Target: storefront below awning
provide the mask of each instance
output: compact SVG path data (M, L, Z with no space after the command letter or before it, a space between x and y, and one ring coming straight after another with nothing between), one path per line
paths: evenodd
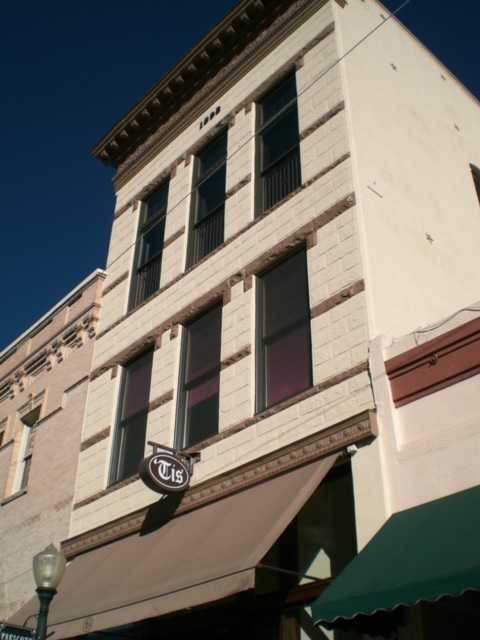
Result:
M312 606L314 624L332 628L357 628L356 619L364 626L366 616L385 616L384 612L391 612L401 605L412 606L421 601L435 601L444 596L458 596L469 590L480 590L480 486L470 489L394 514L360 553Z
M49 618L49 631L54 631L56 640L119 626L214 601L253 587L255 580L255 567L312 494L335 462L337 455L333 455L239 492L173 519L154 531L146 534L133 535L96 549L78 557L70 563L51 607ZM39 610L36 596L11 618L11 623L22 625Z

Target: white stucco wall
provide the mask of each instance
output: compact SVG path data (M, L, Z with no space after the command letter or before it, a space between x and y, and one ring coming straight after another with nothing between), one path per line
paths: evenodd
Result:
M349 119L355 188L359 204L359 225L363 243L363 258L371 337L381 334L398 337L468 304L476 295L480 262L480 210L468 163L480 165L480 105L463 87L395 18L384 20L389 14L376 0L352 0L343 8L334 4L345 91L346 107Z
M389 514L415 506L480 484L480 403L478 391L480 375L476 375L395 409L392 401L389 381L385 372L385 361L447 332L480 315L480 304L471 305L472 310L461 311L452 318L446 320L396 341L381 336L373 340L370 347L372 376L376 401L380 436L378 441L384 474L385 492Z

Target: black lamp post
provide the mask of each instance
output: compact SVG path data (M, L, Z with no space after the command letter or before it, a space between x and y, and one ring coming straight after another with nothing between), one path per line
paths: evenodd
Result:
M62 579L66 564L66 559L51 543L44 551L37 554L33 559L33 571L35 580L37 587L36 592L40 602L36 633L38 640L46 640L47 628L47 622L49 607L51 601L57 592L56 589Z

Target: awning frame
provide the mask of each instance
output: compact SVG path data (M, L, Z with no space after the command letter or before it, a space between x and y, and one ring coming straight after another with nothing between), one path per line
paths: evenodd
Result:
M387 620L392 618L391 612L401 613L401 607L410 607L422 601L435 601L444 596L458 596L468 590L480 590L480 485L394 514L316 602L312 606L314 623L329 628L345 629L368 625L369 621L374 622L374 618Z
M55 631L57 640L125 625L143 619L153 618L219 600L254 587L256 566L316 489L339 456L332 455L271 479L163 523L155 528L105 545L76 558L68 568L51 607L49 619L51 629ZM35 598L10 620L17 624L39 608Z

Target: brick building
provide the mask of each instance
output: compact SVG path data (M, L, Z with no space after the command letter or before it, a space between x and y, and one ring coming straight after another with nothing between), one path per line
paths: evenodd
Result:
M0 561L0 620L5 620L32 596L35 588L32 571L32 557L53 541L58 545L69 533L82 425L96 328L98 321L104 272L97 271L79 285L34 325L0 353Z
M314 628L309 607L396 510L385 468L384 433L377 429L369 356L370 340L380 334L401 336L469 304L480 267L478 199L470 164L479 165L480 134L478 102L375 0L244 0L220 23L115 126L93 151L98 158L115 169L116 208L84 423L70 534L62 549L73 560L52 608L51 623L58 639L103 631L133 638L158 635L176 637L323 638L332 633ZM190 487L181 493L158 494L141 482L137 464L152 452L152 442L185 454L194 466ZM408 616L403 638L415 637ZM394 633L398 619L387 619L388 633Z

